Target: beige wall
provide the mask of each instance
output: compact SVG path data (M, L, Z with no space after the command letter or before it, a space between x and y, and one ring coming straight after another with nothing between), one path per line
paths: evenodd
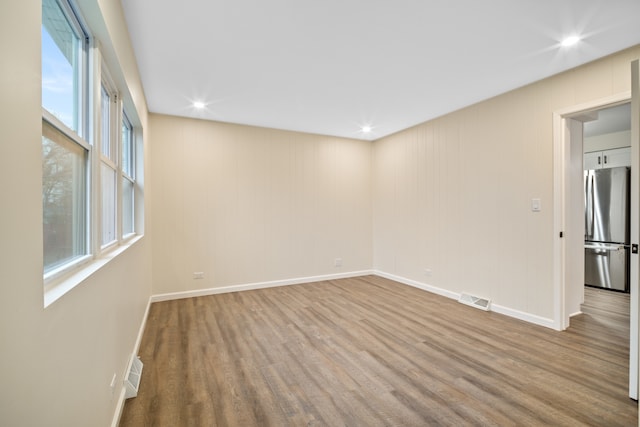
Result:
M152 205L152 226L157 231L153 243L153 262L154 294L159 294L346 273L372 269L371 184L371 142L361 141L158 115L150 115L153 162L151 166L151 177L157 190ZM204 279L193 280L193 272L204 272ZM334 258L343 258L343 267L334 267Z
M553 158L552 113L557 110L630 90L630 61L640 56L640 46L508 93L374 142L373 180L374 186L374 269L454 293L466 292L492 299L493 303L510 311L548 320L553 319ZM531 198L541 198L542 212L531 212ZM431 276L425 275L425 269L431 269Z
M0 140L0 201L0 354L0 426L105 426L111 424L127 363L134 346L151 288L150 250L147 236L137 243L49 307L43 309L41 165L41 67L40 63L41 3L35 1L10 0L0 2L0 49L5 59L0 70L0 84L3 94L0 104L0 114L3 134ZM85 0L80 2L92 26L101 26L113 33L126 33L118 0L102 4L106 22L99 23L100 12L95 1ZM112 48L119 53L124 76L134 93L142 93L131 49L124 38ZM138 102L137 107L142 122L146 125L146 105ZM117 376L117 390L112 397L110 383L114 372Z

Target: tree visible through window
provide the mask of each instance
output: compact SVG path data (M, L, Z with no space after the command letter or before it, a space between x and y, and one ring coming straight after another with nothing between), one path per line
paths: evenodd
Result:
M87 156L86 150L74 142L67 139L63 134L45 121L43 127L42 145L43 157L43 189L42 194L43 204L44 260L45 272L65 263L73 260L86 254L86 191L85 184Z
M89 146L83 142L86 88L83 76L86 66L85 36L70 8L64 7L55 0L42 0L42 105L49 115L43 115L42 144L43 168L43 217L44 269L45 273L88 254L87 215L87 169Z
M43 214L43 265L45 285L57 283L57 278L61 278L84 262L107 252L135 234L136 154L134 127L125 113L120 89L114 82L99 49L89 49L91 41L86 27L70 0L42 0L42 192ZM90 60L94 70L100 72L88 73ZM89 96L92 92L100 95L94 98ZM100 74L100 78L95 78L93 74Z

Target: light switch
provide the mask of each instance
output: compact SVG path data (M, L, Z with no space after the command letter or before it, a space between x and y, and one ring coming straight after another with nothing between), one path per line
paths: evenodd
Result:
M531 209L533 212L537 212L541 211L541 200L537 198L533 198L531 202Z

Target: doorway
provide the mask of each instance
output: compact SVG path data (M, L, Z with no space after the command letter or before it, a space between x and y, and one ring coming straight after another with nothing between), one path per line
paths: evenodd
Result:
M629 202L629 187L631 160L631 104L627 102L594 111L595 119L583 123L583 166L584 172L583 191L585 249L584 254L584 285L607 291L629 292L630 231L629 226L630 207ZM628 311L628 304L624 311Z
M554 213L554 225L559 237L556 241L556 294L555 301L556 329L561 330L568 328L571 315L580 313L581 305L584 301L585 267L585 257L584 242L585 231L583 166L584 162L585 137L589 138L594 136L593 131L587 123L595 123L601 113L606 115L605 111L627 108L622 106L630 103L632 93L624 93L618 95L565 109L554 114L554 151L555 175L554 180L557 208ZM638 382L638 331L637 318L638 306L633 304L638 292L638 275L637 254L630 263L631 277L630 283L631 299L630 354L629 396L637 400ZM626 130L632 150L631 162L635 177L631 178L632 214L638 201L637 169L639 164L638 157L638 142L630 130ZM631 215L631 242L637 242L636 235L640 221L637 215ZM594 148L591 140L588 149ZM609 142L600 148L606 149Z

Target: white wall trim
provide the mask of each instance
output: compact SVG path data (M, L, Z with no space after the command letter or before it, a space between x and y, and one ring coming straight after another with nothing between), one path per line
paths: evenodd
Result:
M326 275L305 277L254 283L228 286L213 288L194 290L179 292L159 294L151 296L151 302L156 302L195 297L225 293L260 289L316 282L330 280L355 277L374 274L373 270L364 270L362 271L357 271Z
M552 329L557 330L556 325L553 319L546 318L528 313L524 312L500 305L492 303L491 306L491 311L524 321L534 324Z
M558 109L554 113L562 116L566 116L570 117L575 116L579 116L584 112L601 109L618 104L628 102L631 98L631 90L627 90L604 97L592 100Z
M439 295L456 300L460 298L460 294L453 292L437 287L413 280L398 276L388 273L376 270L373 274L408 285L414 287Z
M491 306L491 311L534 324L553 329L556 329L553 319L545 318L503 306L492 303ZM436 294L452 299L459 300L460 294L410 279L377 270L373 273L378 276L392 280L430 292Z
M124 406L125 402L125 396L126 390L125 381L131 365L133 358L129 357L124 373L122 375L121 388L111 425L111 427L118 427ZM138 355L139 350L146 325L152 301L152 297L149 297L146 307L139 329L132 353L132 355Z
M125 396L126 390L123 382L123 386L121 389L120 393L114 414L113 421L112 419L111 427L118 427L124 406L125 400Z
M139 329L137 337L132 354L138 354L141 343L146 325L152 301L152 296L150 296L148 300L144 315ZM127 365L127 371L131 368Z
M553 216L553 303L554 329L559 330L564 330L567 326L564 321L564 263L564 241L559 237L559 233L564 230L564 162L565 164L564 155L565 149L563 128L564 120L561 112L555 111L552 116L553 148L554 157L553 162L554 173L553 176L554 184L553 201L554 205Z

